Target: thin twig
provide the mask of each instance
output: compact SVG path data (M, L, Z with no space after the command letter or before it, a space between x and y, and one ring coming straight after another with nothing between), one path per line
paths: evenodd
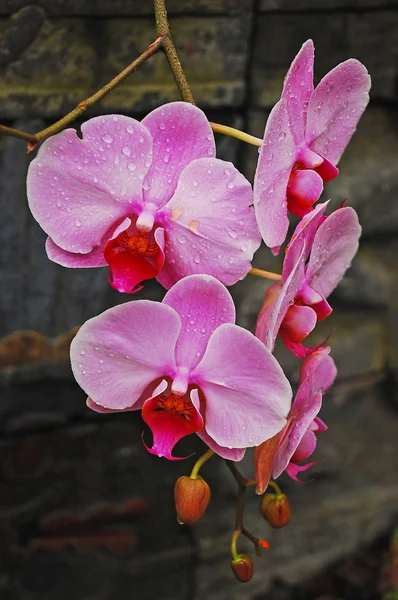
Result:
M257 276L262 278L271 280L276 281L281 281L282 277L282 275L277 273L271 272L256 268L252 268L249 272L250 275Z
M32 150L37 144L43 141L52 135L62 130L75 119L81 116L93 105L108 94L142 64L159 51L162 46L165 36L158 36L154 41L144 52L113 79L90 97L79 103L77 107L55 123L35 134L31 134L21 131L0 125L0 135L6 135L23 139L29 142L28 151Z
M220 124L219 123L209 122L211 127L214 132L230 136L250 144L258 147L262 145L263 140L259 138L237 129L236 128Z
M195 104L195 102L176 50L171 35L167 15L166 0L154 0L154 6L157 34L162 37L162 45L181 97L186 102L193 104Z

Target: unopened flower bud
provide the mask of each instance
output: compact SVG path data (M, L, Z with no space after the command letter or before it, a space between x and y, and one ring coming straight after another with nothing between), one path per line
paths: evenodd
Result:
M262 515L273 528L281 528L287 525L290 519L291 512L288 500L286 494L277 494L269 493L264 495L261 501L259 509Z
M202 517L206 510L210 500L211 493L209 485L199 476L195 479L186 476L182 476L176 482L174 490L174 495L178 522L182 524L192 525Z
M253 563L251 559L247 554L241 554L237 556L237 558L232 560L230 564L233 572L236 578L241 582L247 582L251 580L253 575L254 567Z

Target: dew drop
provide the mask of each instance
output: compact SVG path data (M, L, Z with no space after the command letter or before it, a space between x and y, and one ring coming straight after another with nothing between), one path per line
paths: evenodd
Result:
M282 133L281 131L278 137L279 141L281 141L285 139L286 137L286 133L282 131Z
M164 130L166 129L166 125L162 122L160 123L159 124L159 129Z
M76 217L75 223L76 227L80 227L82 225L81 221L77 218Z
M130 171L135 171L137 167L136 163L130 162L127 166Z
M113 142L113 138L110 134L106 134L101 137L101 138L105 143L110 144Z
M134 128L133 125L129 125L126 127L126 131L131 134L135 133L134 132Z
M194 261L197 265L198 264L200 263L200 258L197 254L197 256L195 256Z
M122 153L126 156L130 156L131 152L130 148L128 146L124 146L122 149Z
M227 189L232 189L234 188L234 184L233 182L229 182L227 186L229 188Z

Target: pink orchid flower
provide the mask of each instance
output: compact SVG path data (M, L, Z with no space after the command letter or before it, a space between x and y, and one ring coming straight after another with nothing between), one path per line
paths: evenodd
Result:
M27 186L29 204L33 215L49 236L46 246L49 259L68 267L96 267L109 265L109 277L112 286L122 292L132 292L140 282L155 277L167 288L186 275L197 273L210 273L229 286L245 276L251 267L250 261L261 240L253 212L251 186L232 164L215 158L216 151L213 133L206 117L199 108L183 102L173 102L153 111L140 122L126 116L112 115L92 118L82 125L82 138L72 129L67 129L45 141L29 168Z
M287 248L283 266L281 282L273 285L266 292L264 302L257 321L256 336L263 341L269 350L273 351L278 332L287 347L301 359L313 350L305 347L302 342L314 328L317 322L330 314L333 310L326 299L336 287L349 267L357 250L361 230L355 210L350 207L340 208L327 217L322 216L328 203L318 204L314 210L303 218L298 225Z
M327 428L321 419L317 417L322 405L322 394L328 390L334 381L337 373L334 361L329 355L330 347L323 347L315 351L304 360L300 372L298 390L292 405L285 428L275 436L255 449L255 463L258 493L263 493L268 485L271 475L276 479L285 471L292 478L298 482L298 473L307 470L316 463L312 462L302 465L298 464L311 456L316 446L316 436Z
M323 182L333 179L338 173L337 165L369 101L370 78L365 67L355 59L350 59L338 65L325 76L314 90L313 82L314 62L314 46L312 40L308 40L303 46L291 65L285 79L281 98L270 113L266 126L254 181L254 200L257 222L264 241L276 255L286 236L289 224L288 210L301 218L313 209L313 205L319 198L323 189Z
M230 294L220 282L208 275L193 275L180 280L165 296L162 303L144 300L135 301L116 306L93 318L82 326L71 345L71 359L73 372L77 381L89 396L88 403L89 407L100 412L115 412L142 408L142 416L153 432L153 444L149 452L173 460L172 450L177 442L186 435L196 432L207 445L224 458L240 461L247 447L252 447L273 436L285 426L292 395L290 385L277 361L261 342L249 332L235 325L235 308Z

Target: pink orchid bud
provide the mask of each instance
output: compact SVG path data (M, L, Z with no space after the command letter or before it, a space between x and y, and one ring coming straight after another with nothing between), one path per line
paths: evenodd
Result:
M287 496L284 494L277 494L269 493L264 495L261 501L259 509L262 515L273 528L281 528L287 525L290 519L291 511Z
M210 488L206 481L200 476L195 479L186 476L182 476L176 482L174 490L174 495L177 515L177 519L180 524L192 525L202 517L206 510L210 500L211 494Z
M232 560L230 564L233 572L238 581L245 583L251 580L253 575L254 567L253 563L251 559L247 554L241 554L236 557L238 558Z

